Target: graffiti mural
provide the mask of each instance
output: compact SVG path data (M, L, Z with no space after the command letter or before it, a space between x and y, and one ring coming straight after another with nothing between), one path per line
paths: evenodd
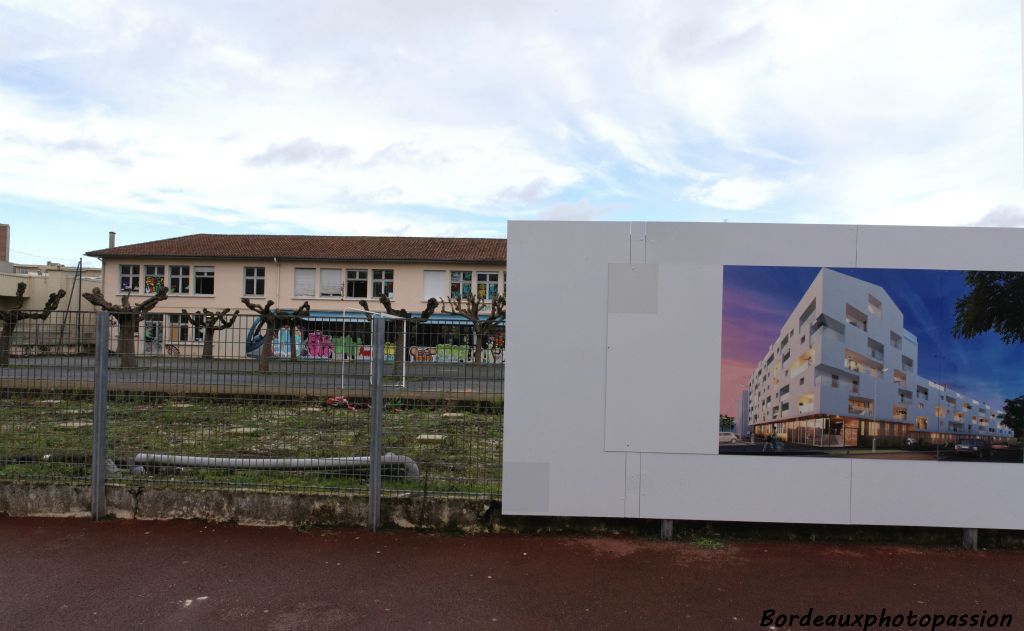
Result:
M439 344L433 347L419 346L410 346L409 351L409 360L415 362L458 363L468 363L472 362L473 347L465 345ZM491 344L484 349L481 358L483 363L504 363L503 355L504 345L497 345Z

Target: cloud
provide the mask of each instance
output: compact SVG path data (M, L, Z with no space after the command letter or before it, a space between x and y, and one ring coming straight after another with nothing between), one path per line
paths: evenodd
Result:
M547 177L542 176L536 178L521 186L514 186L508 187L499 192L495 199L495 203L500 204L534 204L542 199L551 195L555 192L554 185Z
M607 209L593 204L585 199L575 202L569 202L561 203L542 209L536 213L536 219L543 220L576 221L590 221L598 219L607 214Z
M590 215L594 208L616 207L616 219L721 219L723 211L750 212L760 221L947 224L974 223L998 206L1022 208L1019 8L1011 3L914 0L899 3L783 0L689 0L684 3L606 0L598 11L577 2L543 13L521 3L360 3L342 9L328 0L305 0L301 12L277 2L240 7L233 3L100 0L89 2L5 2L0 45L0 138L19 133L33 143L0 143L0 195L71 208L101 208L123 222L173 212L183 231L212 231L248 215L297 231L315 228L317 214L346 213L341 224L386 230L433 231L436 224L500 233L508 216ZM567 191L594 204L591 210L556 204ZM380 211L387 223L369 224L353 215Z
M325 145L307 137L283 144L272 144L265 151L246 160L247 164L258 167L289 166L304 164L331 165L347 160L354 154L354 150L349 147L341 145Z
M973 225L980 226L1005 227L1024 227L1024 207L1005 204L994 207Z
M758 208L773 200L782 188L782 183L774 180L743 177L720 179L712 184L699 184L685 188L684 195L688 198L703 205L728 210L750 210Z

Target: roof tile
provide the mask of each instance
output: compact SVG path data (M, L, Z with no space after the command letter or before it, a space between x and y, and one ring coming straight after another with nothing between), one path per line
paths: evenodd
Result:
M86 255L101 258L169 258L304 259L331 260L504 263L506 259L506 239L417 237L345 236L195 234L185 236L90 251Z

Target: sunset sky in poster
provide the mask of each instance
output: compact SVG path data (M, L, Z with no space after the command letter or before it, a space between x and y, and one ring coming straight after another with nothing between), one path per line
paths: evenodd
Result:
M904 328L917 336L919 344L918 374L935 382L946 384L962 394L1001 409L1004 400L1024 394L1024 344L1006 346L995 333L987 333L970 340L955 339L951 334L956 299L968 292L962 272L952 271L832 268L837 271L883 287L904 314ZM726 266L724 271L721 408L724 414L735 416L737 401L753 370L779 335L782 326L821 268L754 266Z

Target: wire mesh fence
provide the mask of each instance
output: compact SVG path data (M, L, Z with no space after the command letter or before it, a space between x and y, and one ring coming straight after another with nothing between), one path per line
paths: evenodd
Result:
M271 320L256 315L231 314L217 322L173 314L145 314L127 325L105 314L88 312L76 315L87 333L71 344L38 343L60 335L58 320L34 321L11 339L11 358L0 370L0 478L87 481L91 475L97 320L107 327L107 350L104 470L107 483L141 486L183 486L356 493L368 492L372 460L372 384L379 381L383 394L379 451L383 493L500 497L503 367L503 335L474 336L472 327L462 323L420 323L394 318L384 320L380 375L373 374L372 323L364 311Z
M44 312L23 311L21 320L5 320L0 335L0 478L46 481L60 480L86 484L89 479L93 398L95 339L95 313L51 313L47 319L35 319Z

